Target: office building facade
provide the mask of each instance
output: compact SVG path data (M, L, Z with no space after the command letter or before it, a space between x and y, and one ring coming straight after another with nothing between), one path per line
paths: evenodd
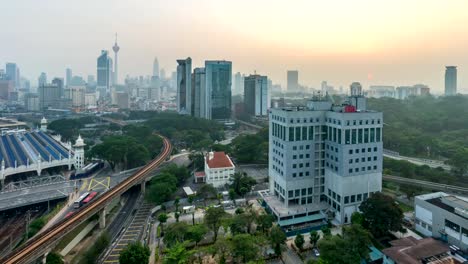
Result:
M56 84L44 84L46 85L42 85L38 88L39 106L40 110L44 110L48 108L62 108L63 104L61 104L61 94L60 87Z
M109 95L110 93L111 86L112 68L112 61L108 55L108 51L104 50L102 50L100 55L97 59L97 87L96 87L99 91L101 97L105 95Z
M177 110L179 114L191 114L191 100L192 102L191 96L192 92L191 87L191 72L192 62L190 57L186 58L188 59L183 59L177 60L178 65L177 68Z
M447 96L456 95L457 93L457 67L455 66L446 66L445 77L445 95Z
M374 193L381 191L382 175L382 113L367 110L364 96L357 94L349 98L348 102L339 106L335 106L329 101L320 97L316 97L309 102L306 107L284 108L277 108L271 109L269 121L269 163L270 191L262 194L269 209L276 217L278 222L281 226L291 230L304 224L324 224L328 218L339 224L350 223L352 213L357 211L360 204Z
M298 75L298 71L296 70L290 70L288 71L287 72L287 91L290 92L296 92L299 90Z
M19 69L16 64L17 63L6 63L5 71L7 78L7 79L12 81L13 88L15 91L19 89L20 81L19 83L20 78L19 73Z
M206 107L206 115L207 119L218 120L218 121L229 120L231 117L231 95L232 73L232 62L222 60L224 61L205 61L205 73L206 95L206 99L205 103Z
M66 86L69 86L73 76L72 71L72 69L68 68L66 70L66 77L65 82Z
M266 76L254 75L250 75L244 79L244 109L247 114L254 116L266 116L269 105L269 99L268 80Z
M199 118L207 118L206 111L206 85L205 68L195 68L192 77L192 90L193 88L192 97L192 115Z

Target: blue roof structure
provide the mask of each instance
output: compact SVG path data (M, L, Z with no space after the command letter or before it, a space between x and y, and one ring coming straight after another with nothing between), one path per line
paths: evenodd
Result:
M49 135L41 131L16 131L12 133L7 133L0 136L0 160L4 160L5 164L5 168L22 166L22 165L26 166L34 163L38 163L40 158L44 162L50 162L48 161L67 159L69 158L69 152L62 144L54 139Z

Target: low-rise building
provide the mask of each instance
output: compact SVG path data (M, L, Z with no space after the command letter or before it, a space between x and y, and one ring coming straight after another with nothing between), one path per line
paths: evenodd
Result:
M447 263L459 264L464 263L464 259L458 255L452 253L448 245L432 238L417 239L411 236L395 240L389 242L392 246L383 250L384 256L383 264L418 264L423 263L428 264L443 263Z
M426 236L430 236L440 239L456 246L464 250L468 250L468 198L448 194L441 192L415 196L415 226L416 230Z
M229 183L231 177L235 172L235 167L232 161L228 155L223 152L210 152L206 154L205 163L205 178L207 184L211 184L215 187L221 187Z

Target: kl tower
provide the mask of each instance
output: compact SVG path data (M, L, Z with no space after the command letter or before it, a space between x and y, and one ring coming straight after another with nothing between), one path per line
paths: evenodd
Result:
M120 49L120 48L117 43L117 32L115 35L115 43L113 47L112 48L114 52L114 60L115 58L114 64L115 62L114 68L113 81L113 85L116 85L118 82L118 53Z

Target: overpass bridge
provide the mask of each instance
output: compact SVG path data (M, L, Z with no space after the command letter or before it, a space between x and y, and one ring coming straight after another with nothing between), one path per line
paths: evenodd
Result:
M421 187L433 190L442 191L449 193L456 194L464 195L467 196L468 194L468 188L464 187L457 186L438 183L428 181L412 179L401 177L390 175L383 175L383 180L387 181L400 183L415 186Z
M39 234L29 240L24 244L0 260L0 263L11 264L31 263L51 250L55 244L59 242L61 238L85 221L97 213L99 213L99 220L101 228L105 226L105 208L112 200L118 197L128 190L133 186L141 184L143 192L147 177L165 161L170 155L172 151L172 146L170 142L167 138L161 136L164 144L162 151L156 158L146 165L108 191L97 197L95 201L82 207L81 209L71 216L58 222Z

